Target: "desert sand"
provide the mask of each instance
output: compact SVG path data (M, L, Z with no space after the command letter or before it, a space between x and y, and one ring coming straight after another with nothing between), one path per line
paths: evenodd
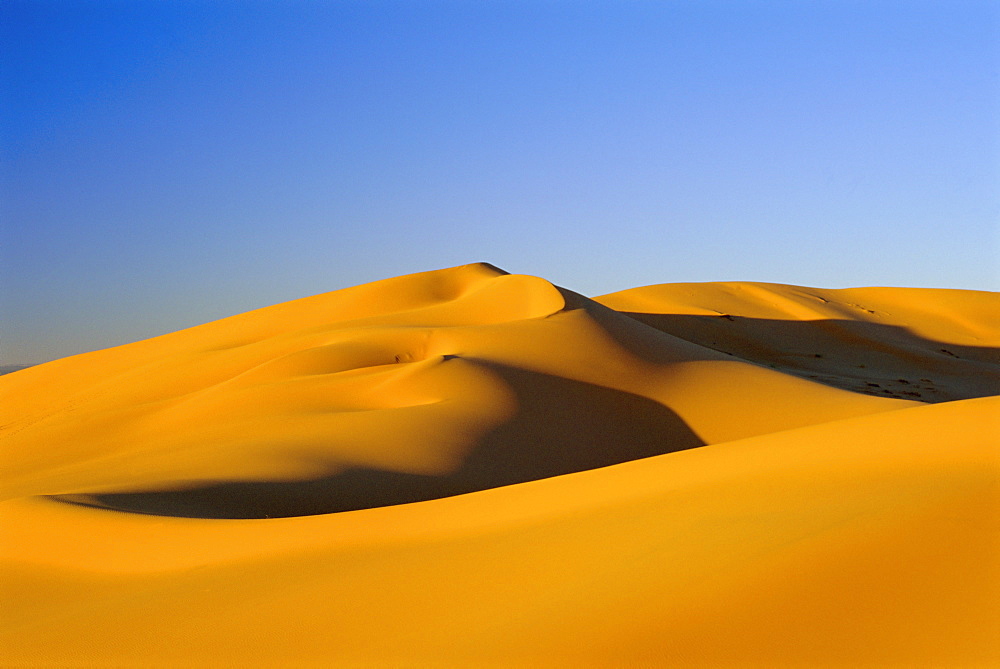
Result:
M514 275L483 263L401 277L288 302L127 345L66 358L0 376L0 667L469 666L845 666L1000 666L1000 296L987 292L896 288L822 289L762 283L662 284L590 299L537 277Z

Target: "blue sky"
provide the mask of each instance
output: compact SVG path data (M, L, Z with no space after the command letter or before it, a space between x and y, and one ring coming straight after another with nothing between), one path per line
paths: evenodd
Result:
M483 260L591 295L654 283L747 279L829 287L892 285L1000 290L1000 10L995 2L767 1L368 1L6 0L0 7L0 255L0 364L37 362L140 339L278 302L388 277Z

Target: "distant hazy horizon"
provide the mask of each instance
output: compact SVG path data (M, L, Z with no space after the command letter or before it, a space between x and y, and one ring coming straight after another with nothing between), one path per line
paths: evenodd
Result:
M1000 8L994 2L274 2L68 3L13 0L0 7L0 311L0 365L36 363L153 336L275 303L399 275L483 261L594 296L653 283L747 280L834 288L881 285L1000 291Z

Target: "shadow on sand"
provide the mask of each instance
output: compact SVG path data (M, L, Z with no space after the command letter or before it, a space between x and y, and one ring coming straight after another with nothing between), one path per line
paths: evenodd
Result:
M652 400L622 391L479 360L508 384L517 397L518 411L513 418L479 440L459 469L441 477L356 467L314 480L223 482L193 489L54 496L61 502L120 511L167 516L224 519L272 518L324 514L425 501L591 469L705 445L673 411Z
M932 403L989 396L1000 394L1000 349L946 343L924 338L903 327L860 321L832 319L808 321L794 321L748 318L730 315L711 316L617 312L661 332L732 357L842 389L875 396L914 400ZM609 334L616 337L622 345L641 355L635 343L622 338L623 328L608 328Z

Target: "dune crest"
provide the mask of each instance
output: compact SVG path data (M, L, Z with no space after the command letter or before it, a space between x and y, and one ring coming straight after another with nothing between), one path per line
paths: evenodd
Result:
M838 665L976 666L1000 662L996 600L1000 600L1000 515L997 395L1000 391L1000 301L991 293L885 288L830 290L757 283L672 284L634 289L592 299L545 281L479 263L390 279L287 302L132 344L58 360L0 377L0 564L3 598L0 661L4 666L435 665L600 666L641 663L669 666Z

